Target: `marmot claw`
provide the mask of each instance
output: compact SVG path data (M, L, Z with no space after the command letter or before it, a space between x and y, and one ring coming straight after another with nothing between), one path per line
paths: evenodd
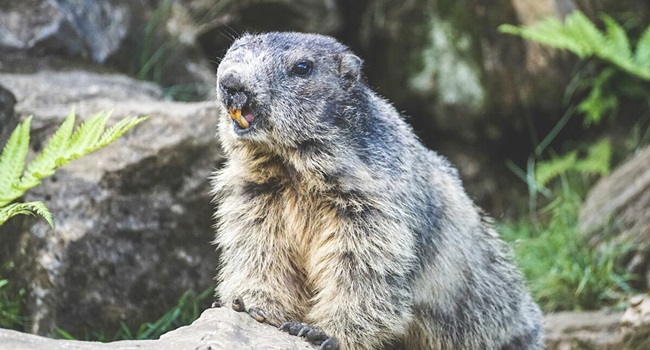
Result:
M292 335L303 337L310 342L316 344L320 344L319 350L338 350L339 348L338 340L334 337L330 337L319 327L309 325L305 323L295 322L286 322L280 326L280 330L285 331Z
M245 306L243 301L241 297L237 297L234 299L233 300L231 305L233 309L234 310L238 312L242 312L245 310Z
M234 311L241 312L246 312L253 318L257 321L263 323L267 323L273 326L278 326L275 324L271 323L268 319L267 313L263 310L257 307L253 307L246 309L243 299L241 297L237 297L232 301L231 305Z

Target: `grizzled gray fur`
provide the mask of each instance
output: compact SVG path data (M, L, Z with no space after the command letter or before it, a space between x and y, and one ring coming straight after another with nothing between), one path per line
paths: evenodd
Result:
M216 242L222 251L217 293L221 299L257 318L320 344L322 349L542 349L543 335L540 312L524 285L522 276L513 264L509 249L465 193L456 170L442 157L424 147L391 104L374 93L362 80L361 60L346 47L328 36L293 33L271 33L243 36L234 42L218 68L218 99L224 106L218 134L229 161L213 178L214 191L218 205Z

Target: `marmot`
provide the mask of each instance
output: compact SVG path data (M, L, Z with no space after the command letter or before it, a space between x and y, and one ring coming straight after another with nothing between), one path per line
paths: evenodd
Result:
M228 161L212 178L218 210L216 242L222 253L216 293L225 302L234 300L238 307L245 305L251 315L320 344L322 349L526 349L543 348L541 313L525 288L521 273L514 267L509 249L466 194L456 171L444 158L422 145L409 125L391 104L374 93L361 78L362 60L333 38L316 34L268 33L257 35L245 34L234 42L217 68L217 97L224 107L219 123L219 136Z

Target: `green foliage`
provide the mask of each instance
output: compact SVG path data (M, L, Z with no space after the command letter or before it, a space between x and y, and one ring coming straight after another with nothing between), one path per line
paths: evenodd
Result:
M610 170L611 150L611 146L607 140L602 140L588 147L586 156L579 158L577 150L572 151L560 157L547 161L539 161L535 170L535 180L538 186L547 186L549 182L565 174L572 172L589 175L594 174L603 176L608 174Z
M633 292L628 283L633 279L616 259L623 256L632 248L607 239L595 248L585 243L578 231L578 215L591 175L604 176L611 170L612 146L604 139L585 147L583 141L563 155L558 155L549 147L576 112L582 113L585 127L600 123L607 114L614 115L625 102L621 102L623 98L639 98L648 105L650 94L646 84L650 77L650 28L645 29L635 44L620 24L606 14L602 16L602 31L581 12L574 12L561 21L556 18L548 18L531 27L499 26L502 32L516 35L552 47L569 51L583 59L594 57L600 60L600 65L584 65L595 69L577 76L566 90L569 96L582 89L589 89L585 97L576 104L570 104L566 112L544 139L539 143L529 158L526 169L522 170L511 162L507 165L529 186L531 212L528 218L516 221L502 228L504 238L513 242L520 266L528 278L532 292L545 311L577 309L592 309L613 304L624 295ZM538 192L553 200L541 210L536 209ZM637 140L647 140L650 130L637 130ZM550 154L550 160L543 160Z
M562 193L539 213L545 218L541 221L522 220L501 227L503 237L513 244L519 266L527 277L532 294L545 311L596 309L603 306L615 304L623 295L634 293L628 284L632 278L616 260L632 248L609 241L601 244L597 250L585 244L581 239L577 231L578 212L582 203L580 197L565 181Z
M3 277L4 274L7 270L12 268L12 266L2 266L0 269L0 328L23 330L25 321L23 316L22 318L23 303L25 291L24 289L18 289L8 280Z
M152 323L146 323L140 326L135 332L130 330L123 322L117 336L121 339L157 339L164 333L177 328L191 323L198 318L205 307L200 305L210 299L214 291L211 287L197 295L193 290L189 290L184 293L179 300L177 305L158 320Z
M50 225L54 225L52 215L42 202L16 203L11 203L20 197L28 190L40 184L43 179L52 175L57 168L67 164L71 161L104 147L113 142L133 127L146 119L142 117L127 117L106 130L106 123L111 114L102 112L89 118L74 130L75 114L71 112L53 136L48 140L47 144L40 154L25 168L25 161L28 153L31 116L19 124L11 135L0 156L0 225L15 215L35 213L44 217Z
M498 27L501 32L512 34L555 48L567 50L575 54L582 59L596 57L612 65L597 73L595 78L585 81L591 89L588 95L578 106L578 110L586 115L586 124L598 124L603 116L616 110L620 104L619 98L629 92L633 95L637 95L632 91L645 90L643 83L639 81L629 81L625 84L630 85L616 92L609 91L608 87L614 84L618 69L638 79L646 81L650 80L650 27L646 28L636 43L634 51L631 41L622 26L609 16L605 15L601 16L604 26L604 31L599 30L582 12L576 11L566 17L564 23L552 16L539 22L533 27L519 27L505 24ZM644 94L643 98L647 101L648 95Z
M616 71L610 67L604 69L594 78L586 80L586 84L591 86L591 90L587 97L578 104L578 111L579 111L585 114L585 123L588 125L597 124L601 121L602 117L608 113L615 111L619 105L619 98L615 95L607 92L606 87L611 81Z
M178 301L177 305L156 321L152 323L148 322L141 325L135 330L130 329L123 321L117 332L112 337L105 334L96 334L91 336L89 340L100 341L134 340L155 339L159 338L162 334L182 326L190 324L197 319L206 307L206 303L211 301L211 297L213 293L213 289L209 288L198 294L192 290L186 291ZM78 338L62 329L57 328L57 332L61 338L73 340Z
M553 47L567 50L582 58L595 56L608 62L631 74L650 81L650 27L646 30L637 44L636 49L632 51L630 42L624 29L614 20L609 16L603 14L602 19L605 24L605 32L600 31L580 10L566 16L564 23L554 17L550 17L541 21L532 27L518 27L511 25L500 25L499 30L505 33L512 34Z
M168 57L172 46L170 43L165 42L158 44L161 39L156 37L157 31L159 28L171 14L172 4L172 0L163 0L160 5L152 15L147 23L145 27L141 51L137 56L138 60L136 78L143 80L148 80L160 82L167 64L164 58Z

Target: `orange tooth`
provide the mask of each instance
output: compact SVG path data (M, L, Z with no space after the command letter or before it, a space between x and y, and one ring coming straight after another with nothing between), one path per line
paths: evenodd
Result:
M231 106L230 108L229 106L229 113L232 119L236 121L241 128L245 129L249 127L249 123L246 119L242 117L241 113L241 109L237 108L237 109Z

